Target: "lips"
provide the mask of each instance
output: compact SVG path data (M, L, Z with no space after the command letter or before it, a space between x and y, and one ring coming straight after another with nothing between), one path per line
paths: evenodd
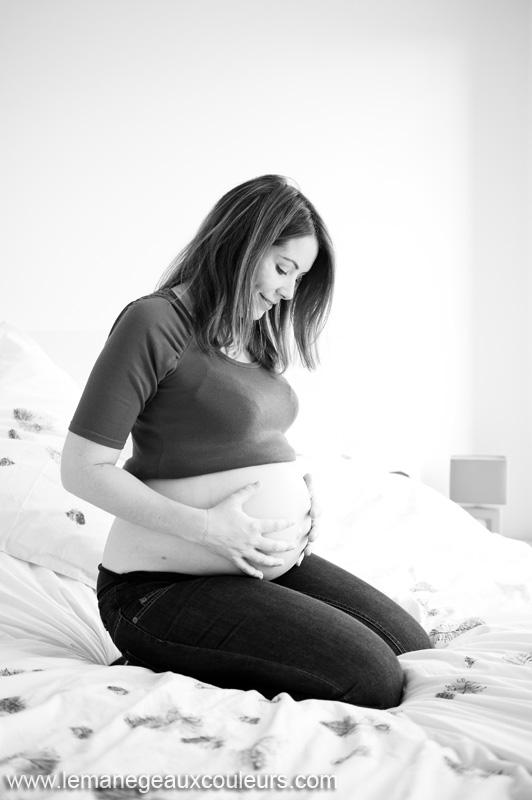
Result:
M261 293L259 293L261 298L263 301L267 306L268 310L273 307L274 304L270 301Z

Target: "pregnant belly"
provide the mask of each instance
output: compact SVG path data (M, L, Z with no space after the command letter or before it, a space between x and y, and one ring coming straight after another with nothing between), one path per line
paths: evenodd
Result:
M281 518L295 521L292 527L274 533L266 534L267 538L292 542L296 549L276 554L285 561L281 567L260 567L265 579L270 580L281 575L296 564L305 546L309 523L307 515L310 507L310 499L300 466L296 461L243 468L182 479L145 481L152 489L181 503L198 508L209 508L224 500L229 494L259 479L262 487L244 503L243 509L249 516L265 519ZM172 571L191 574L243 574L231 562L211 552L204 547L175 535L171 537L134 525L117 518L114 522L108 538L102 562L108 569L121 573L139 570L160 571Z

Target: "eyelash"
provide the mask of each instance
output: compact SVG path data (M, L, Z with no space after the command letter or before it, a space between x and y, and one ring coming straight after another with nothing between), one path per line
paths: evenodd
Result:
M282 269L279 265L276 265L276 269L279 274L283 275L287 275L287 272L283 270ZM300 274L296 280L296 284L299 284L303 278L304 277L304 273Z

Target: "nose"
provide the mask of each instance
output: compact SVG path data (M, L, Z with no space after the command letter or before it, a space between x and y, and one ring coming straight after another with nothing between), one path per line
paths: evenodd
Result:
M295 292L296 282L296 276L294 275L292 276L287 274L286 276L283 276L283 280L282 284L278 288L277 292L281 298L285 300L292 300Z

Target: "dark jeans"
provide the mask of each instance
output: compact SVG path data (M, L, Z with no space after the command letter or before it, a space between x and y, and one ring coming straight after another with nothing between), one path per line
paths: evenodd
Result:
M256 689L269 699L284 691L297 700L309 698L331 699L373 708L390 708L400 704L403 688L403 672L396 655L410 651L432 648L427 635L414 618L381 592L348 572L314 554L273 582L235 575L197 576L176 573L134 572L118 575L100 566L98 595L101 617L114 642L130 664L144 666L156 672L174 671L223 688Z

